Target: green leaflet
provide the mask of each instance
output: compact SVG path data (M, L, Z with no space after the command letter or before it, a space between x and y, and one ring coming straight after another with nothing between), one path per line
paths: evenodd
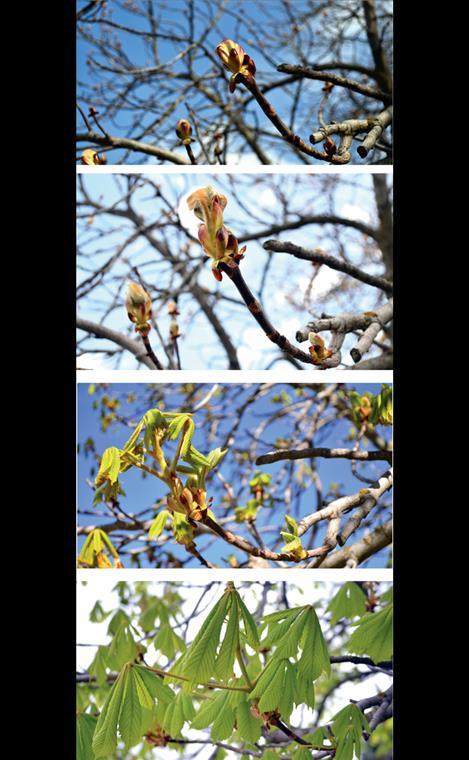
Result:
M106 683L107 673L106 669L108 665L108 659L107 655L108 651L108 647L102 645L98 647L94 658L88 669L89 676L95 676L97 684L101 686Z
M90 715L81 713L77 715L76 734L76 760L94 760L94 754L92 748L92 744L93 734L95 730L97 719Z
M301 645L303 652L298 664L298 671L299 677L315 681L323 672L328 676L330 673L330 656L321 628L317 615L313 607L309 606L307 609L307 615L302 637L301 641Z
M158 409L151 409L143 416L143 422L145 426L144 443L145 449L148 451L152 450L154 442L153 437L156 430L166 429L168 427L167 423L162 414Z
M285 671L280 699L278 703L278 707L283 718L288 721L293 710L294 698L294 693L296 678L296 669L287 659L285 662Z
M119 732L124 743L128 747L134 746L142 739L142 711L137 689L136 683L132 667L129 667L127 674L119 718Z
M243 619L246 638L249 645L254 651L257 651L259 644L259 636L255 622L251 614L241 598L237 591L235 591L235 596Z
M195 683L201 683L207 681L213 675L217 648L229 598L229 594L225 593L212 609L192 643L173 669L177 674L181 672ZM178 668L183 668L182 672Z
M331 612L331 625L335 625L341 618L351 619L356 616L362 617L366 611L366 596L358 584L354 582L346 582L341 587L337 594L331 600L326 610Z
M208 467L211 466L207 458L193 446L191 445L189 449L186 454L182 457L185 461L194 466L197 467L201 465Z
M108 626L107 631L107 635L115 635L121 626L122 625L129 627L131 626L131 621L127 614L122 610L118 609L111 619Z
M174 699L174 693L163 681L161 677L153 673L146 668L138 665L134 665L134 669L139 675L143 681L146 688L152 697L162 703L167 704Z
M376 663L391 658L393 651L393 605L392 602L377 613L367 613L354 625L358 626L351 636L347 648L350 652L367 655Z
M120 470L121 463L120 458L120 450L114 446L105 450L102 457L99 470L95 480L95 485L99 486L108 481L112 484L116 483Z
M229 691L222 691L213 698L207 699L202 705L196 713L194 718L191 723L191 727L195 729L202 729L207 727L214 722L219 714L224 708L225 704L229 698Z
M149 539L154 539L159 537L165 527L168 517L170 517L170 513L166 510L161 510L155 518L152 523L150 527L149 534Z
M292 756L292 760L311 760L313 756L311 752L308 748L303 747L299 747L294 753Z
M228 450L226 449L222 450L219 446L213 450L207 455L207 459L209 463L210 469L215 468L220 462L226 454Z
M337 740L337 747L335 757L341 760L352 760L354 754L360 759L361 751L362 731L370 732L370 728L367 720L365 716L356 705L350 704L341 710L333 717L332 724L332 731Z
M270 659L260 676L254 688L249 695L250 699L259 698L258 708L262 712L267 712L277 708L281 699L284 684L285 666L285 660L280 660Z
M191 696L188 695L181 691L173 701L168 706L164 718L163 726L173 738L179 736L185 722L192 720L196 713L193 704Z
M236 717L237 729L242 740L252 744L258 741L261 735L262 724L261 720L254 718L250 711L250 706L247 698L243 696L236 709Z
M308 608L301 610L287 630L286 634L282 638L274 652L272 657L282 659L296 656L305 624L308 618Z
M223 681L228 681L233 675L233 665L239 643L239 625L238 606L236 597L233 595L229 611L228 623L226 629L225 635L216 661L215 668L216 675Z
M296 666L296 676L294 686L294 701L296 705L304 704L314 710L315 705L315 695L313 680L298 676L298 666Z
M292 616L296 616L305 607L301 607L297 608L292 608L275 612L263 617L262 628L270 625L271 624Z
M122 451L132 451L135 446L137 442L141 432L145 424L144 419L142 419L128 440L123 447Z
M225 704L224 708L219 712L211 728L211 737L213 741L221 741L230 737L234 730L235 714L233 709L227 704Z
M103 706L97 722L92 744L92 748L96 758L105 757L113 753L117 745L117 727L123 696L128 675L128 667L124 667L111 689L107 697Z
M154 703L154 699L151 694L148 690L144 680L138 669L134 667L131 672L132 677L135 684L137 696L140 704L143 707L150 710L152 709Z

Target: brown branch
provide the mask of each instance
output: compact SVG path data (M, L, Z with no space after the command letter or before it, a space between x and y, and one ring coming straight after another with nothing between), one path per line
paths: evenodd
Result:
M306 143L297 135L281 120L276 111L262 93L253 77L248 78L239 74L236 81L244 84L254 97L267 117L286 141L305 154L322 161L326 161L333 164L343 164L348 162L349 158L335 154L331 155L313 148Z
M341 458L360 461L383 461L392 462L392 451L376 451L356 450L340 448L333 449L318 447L312 448L281 450L273 451L260 456L256 460L256 465L268 464L284 460L295 460L313 457L319 457L328 459Z
M273 240L268 240L262 245L265 250L283 253L289 253L297 258L320 264L324 264L335 270L340 271L360 281L382 290L389 294L393 293L393 284L384 278L368 274L356 266L336 258L321 251L307 250L292 243Z
M89 131L90 132L77 134L76 138L76 142L90 142L99 145L108 150L112 148L121 148L150 155L163 160L182 165L189 165L189 162L174 152L151 145L127 138L123 138L109 135L109 139L95 132Z
M137 360L146 366L154 371L155 367L153 362L142 349L140 343L132 339L121 333L106 327L104 325L96 323L77 317L77 328L94 335L98 338L103 338L111 341L115 343L131 353L137 358Z
M371 533L363 537L354 544L335 552L327 557L322 564L322 568L336 568L347 567L354 568L379 551L392 543L392 521L388 521L386 524L379 526Z
M378 83L385 91L390 92L392 89L392 79L391 74L381 42L381 38L378 26L374 0L362 0L362 4L366 23L366 31L368 40L371 50L375 67L374 75Z
M185 148L189 158L192 165L197 165L197 161L195 158L194 154L190 145L186 143Z
M150 358L158 370L162 370L165 369L154 353L149 340L148 336L141 336L146 350L147 354Z
M328 82L355 92L368 97L379 100L388 106L392 101L392 96L388 93L370 86L342 76L325 71L321 71L310 67L292 64L282 64L277 66L277 70L283 73L294 74L298 76L310 79Z
M222 262L219 266L220 271L224 272L230 278L240 294L249 310L264 332L267 338L275 344L283 351L296 359L306 363L313 364L312 356L304 352L291 344L286 337L280 334L272 324L265 314L259 302L255 298L250 290L241 274L239 266L234 262L229 265Z

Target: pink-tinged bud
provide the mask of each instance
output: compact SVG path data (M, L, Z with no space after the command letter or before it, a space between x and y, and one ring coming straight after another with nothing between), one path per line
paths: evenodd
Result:
M179 315L180 312L178 310L176 301L172 300L170 300L167 305L169 315L175 316Z
M217 229L223 225L223 211L224 207L220 201L220 196L215 195L212 200L212 215L212 223L215 229Z
M220 205L222 212L227 204L227 200L226 196L216 192L212 186L207 186L194 191L187 199L187 203L190 210L193 210L198 219L205 222L209 227L211 224L211 217L214 200Z
M188 120L180 119L176 125L176 133L177 135L184 145L191 143L192 127Z
M107 159L104 153L100 155L95 151L91 149L87 149L82 152L81 160L81 164L86 165L103 165L107 163Z
M135 330L140 333L143 337L147 335L151 328L149 321L152 315L152 306L151 299L147 292L139 285L131 282L128 286L125 301L125 305L128 316L131 322L135 323Z
M250 78L254 77L256 70L255 62L246 54L241 46L229 39L225 39L216 47L216 51L223 64L232 74L229 86L230 92L234 92L236 86L237 78L240 75Z

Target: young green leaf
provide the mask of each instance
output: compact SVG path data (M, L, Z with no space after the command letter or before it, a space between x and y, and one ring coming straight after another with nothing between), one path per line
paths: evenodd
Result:
M93 751L96 758L106 757L113 754L117 744L117 728L121 707L122 699L126 689L128 676L128 668L124 668L113 685L105 701L97 722L92 744Z
M95 756L92 749L92 742L97 720L96 718L88 714L81 713L77 715L76 736L76 760L94 760Z
M302 656L298 662L298 671L299 677L313 681L317 679L323 672L328 676L330 673L330 655L321 628L317 615L313 607L309 605L308 609L306 623L304 629L301 642L301 646L303 650Z
M95 480L95 485L99 486L108 481L112 484L116 483L120 470L121 463L120 456L120 450L114 446L105 450L102 457L99 470Z
M233 676L233 665L239 643L239 630L238 607L237 600L232 597L229 613L228 622L224 638L216 661L215 668L216 675L223 681L227 681Z
M107 673L106 669L108 666L108 647L100 645L97 649L94 659L88 668L88 672L90 676L94 676L98 685L102 686L106 683L107 677Z
M155 518L152 523L150 527L149 534L149 539L154 539L158 538L164 529L168 518L171 514L166 510L161 510Z
M366 596L360 586L355 582L346 582L340 588L337 594L331 600L326 610L331 612L331 625L333 626L342 618L351 619L356 616L360 617L366 613Z
M229 697L229 691L222 691L213 698L210 698L204 701L202 705L196 713L194 718L191 722L191 727L195 729L202 729L207 727L215 721L219 713L224 707L225 703Z
M393 605L392 602L377 613L366 613L356 624L356 629L352 634L348 643L348 651L358 654L368 655L375 663L388 659L392 656L393 650Z
M226 592L210 612L192 643L183 656L184 658L184 675L188 676L195 683L201 683L207 681L212 677L214 670L217 649L219 642L221 630L225 616L229 596Z
M123 694L121 709L119 715L119 731L122 739L127 747L133 746L141 740L142 736L142 710L132 667L129 667L127 674L127 680L125 690Z
M334 717L332 721L332 731L337 740L337 746L335 757L341 760L352 760L355 754L359 759L361 754L362 731L370 732L370 728L367 720L365 716L355 704L350 704L338 712Z
M257 651L259 644L259 636L254 619L237 591L235 591L235 598L238 604L239 610L240 610L244 625L244 629L247 642L254 651Z
M169 686L163 683L163 681L161 677L144 667L138 665L134 665L134 669L139 675L143 681L147 690L152 697L162 703L168 704L174 700L174 693Z
M210 469L214 469L220 462L227 453L228 449L222 450L219 446L210 452L207 456L207 461L208 459Z
M236 721L239 734L243 741L253 744L259 740L262 732L262 722L251 714L249 702L245 696L243 695L236 708Z

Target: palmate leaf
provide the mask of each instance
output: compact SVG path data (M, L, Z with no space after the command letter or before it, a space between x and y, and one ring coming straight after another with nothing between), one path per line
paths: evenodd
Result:
M106 683L108 662L108 646L99 645L94 658L88 669L89 676L95 676L97 684L101 686Z
M335 625L341 618L351 619L356 616L360 617L366 613L366 595L356 582L346 582L341 587L338 592L331 600L326 610L331 612L331 625Z
M351 636L347 646L347 650L356 654L362 654L367 655L376 663L391 658L393 651L393 605L392 602L376 613L367 613L354 625L358 626Z
M305 676L300 677L298 673L298 665L295 666L296 672L296 676L294 684L294 701L296 705L304 704L312 709L315 707L315 695L314 684L312 680L304 677Z
M160 628L157 634L153 640L153 645L155 649L165 655L169 660L173 660L176 651L183 651L187 648L182 638L177 635L172 629L169 623L164 623Z
M233 674L233 665L239 643L239 626L238 605L237 600L234 595L231 602L226 630L215 665L215 671L217 676L223 681L228 681Z
M137 646L132 634L131 625L122 624L118 629L109 647L107 656L109 667L119 670L127 662L135 659L137 652Z
M289 632L297 617L302 614L306 607L299 607L277 613L273 613L273 616L268 616L263 619L262 629L267 625L268 627L268 631L267 635L262 641L263 647L270 647L279 642ZM282 617L284 619L281 623Z
M106 699L97 722L92 745L94 753L96 758L105 757L113 754L117 744L117 731L128 748L138 744L148 723L156 698L168 704L174 697L173 692L157 678L144 668L129 662L125 664Z
M95 717L88 714L81 713L77 715L76 736L76 760L94 760L95 756L92 749L92 742L97 720Z
M179 736L186 721L191 721L196 713L191 696L181 691L167 707L162 724L163 728L173 737Z
M332 731L337 740L337 746L335 757L341 760L351 760L355 754L360 759L361 751L362 731L370 732L370 728L367 720L365 716L355 704L350 704L341 710L333 717L332 724Z

